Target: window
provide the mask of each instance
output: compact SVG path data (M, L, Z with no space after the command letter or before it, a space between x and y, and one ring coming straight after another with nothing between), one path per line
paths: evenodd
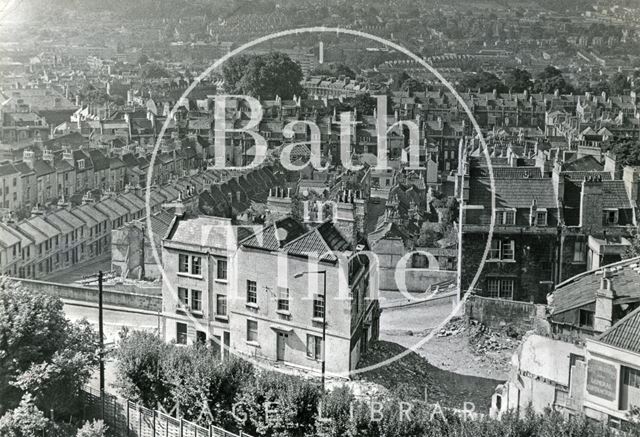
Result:
M178 297L181 305L185 307L186 308L188 308L189 304L189 296L188 289L180 287L178 287Z
M579 320L580 326L591 327L595 326L594 325L594 312L588 310L580 309L579 314Z
M179 272L182 273L188 273L189 271L189 259L188 255L180 254L179 255Z
M78 163L78 167L81 171L82 170L85 168L85 161L84 159L80 159L76 162Z
M228 279L227 278L227 261L225 260L218 260L217 263L217 279L224 280Z
M192 258L191 273L195 275L200 275L201 273L201 257L199 256L192 256Z
M202 292L199 290L191 290L191 307L193 311L202 311Z
M536 213L536 225L539 226L547 226L547 211L545 210L538 210Z
M414 268L428 268L429 264L427 256L423 254L419 253L414 253L412 256L411 263L411 267Z
M307 334L307 357L316 360L322 360L322 338L318 336Z
M313 306L313 317L315 318L324 319L325 310L325 306L324 297L319 295L314 297Z
M283 311L289 311L289 289L287 288L280 287L279 290L278 302L277 303L278 310Z
M493 239L491 243L491 247L488 258L490 260L515 260L515 240L501 240Z
M257 285L255 281L248 280L247 283L247 303L252 303L256 304L257 302Z
M607 209L603 211L603 224L606 225L614 225L618 224L618 210L616 209Z
M574 243L574 247L573 262L581 262L579 263L585 262L585 257L586 253L585 242L584 237L581 237L579 235Z
M502 210L496 209L495 213L496 219L496 225L515 225L515 210Z
M227 314L227 303L226 296L224 295L217 295L216 298L216 313L217 315L226 316Z
M622 385L620 389L620 410L629 410L635 406L640 405L640 370L633 368L622 366L621 370L622 374Z
M176 342L179 344L187 345L187 325L184 323L177 322L179 323L176 323Z
M198 331L200 330L196 331L196 341L198 344L205 345L206 343L206 333L203 331Z
M495 298L512 300L514 292L514 284L515 284L513 279L503 279L491 278L487 280L487 293L488 297Z
M256 342L257 342L258 336L258 322L253 320L247 320L247 341Z

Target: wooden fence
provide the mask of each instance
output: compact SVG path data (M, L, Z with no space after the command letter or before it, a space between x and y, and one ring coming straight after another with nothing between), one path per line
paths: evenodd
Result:
M183 419L176 418L157 410L152 410L122 398L108 394L102 399L99 391L86 386L82 393L85 419L103 419L105 424L109 426L109 433L115 437L252 437L241 431L239 435L215 426L204 427Z

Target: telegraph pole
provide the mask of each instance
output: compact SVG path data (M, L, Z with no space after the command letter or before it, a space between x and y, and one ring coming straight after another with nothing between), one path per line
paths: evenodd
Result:
M98 275L99 297L98 295L99 323L99 369L99 379L101 402L101 416L104 421L104 406L105 384L104 350L104 340L103 317L103 272L99 270Z

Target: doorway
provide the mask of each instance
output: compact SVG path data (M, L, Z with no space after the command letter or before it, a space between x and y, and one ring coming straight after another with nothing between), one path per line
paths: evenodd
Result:
M282 332L278 332L277 335L277 361L285 361L285 355L286 345L288 337L288 334Z

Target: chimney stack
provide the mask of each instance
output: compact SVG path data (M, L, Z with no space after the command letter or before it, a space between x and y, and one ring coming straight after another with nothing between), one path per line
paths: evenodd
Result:
M615 294L611 286L611 273L603 268L600 288L596 293L596 303L594 321L594 330L598 332L603 332L610 328L613 324L613 302Z

